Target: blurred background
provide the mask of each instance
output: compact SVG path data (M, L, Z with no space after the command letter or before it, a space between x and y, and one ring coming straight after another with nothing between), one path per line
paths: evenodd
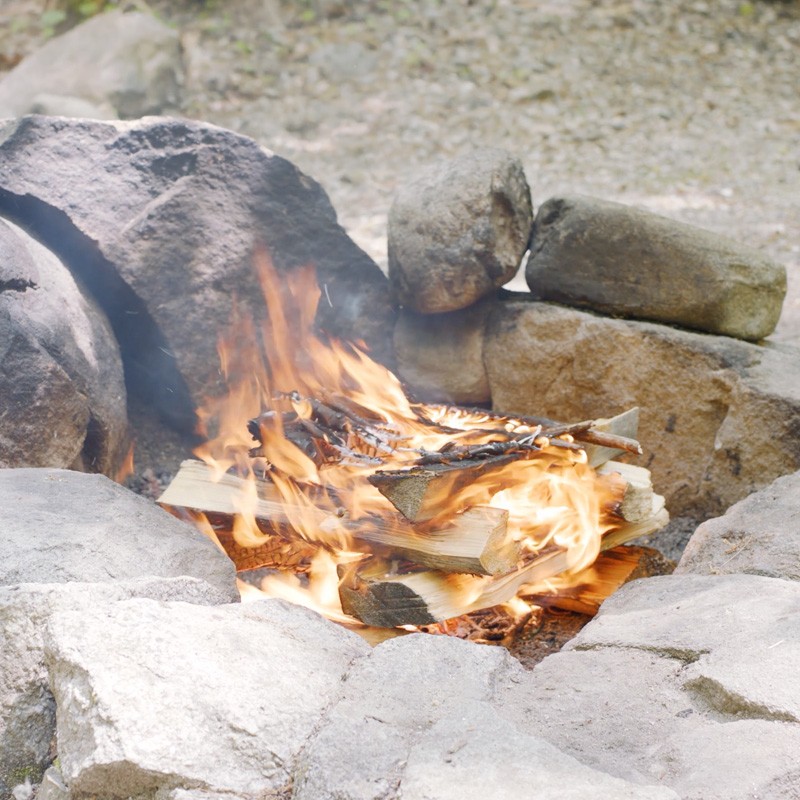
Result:
M386 263L386 215L397 185L436 159L461 154L482 145L504 148L524 161L536 208L554 193L583 193L636 205L724 234L761 250L788 267L789 293L774 341L800 343L800 3L729 0L471 0L154 0L123 3L106 0L0 0L0 81L15 66L60 35L111 10L138 10L152 15L179 36L182 66L180 98L167 112L212 122L250 136L296 164L325 186L346 230L383 267Z

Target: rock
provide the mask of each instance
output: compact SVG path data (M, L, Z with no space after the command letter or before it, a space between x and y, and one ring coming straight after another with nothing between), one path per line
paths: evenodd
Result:
M766 488L747 497L734 505L722 516L707 521L700 525L690 539L675 573L714 574L745 573L800 581L800 538L794 534L800 527L800 472L777 479Z
M67 268L53 254L19 228L0 219L0 396L3 400L0 416L0 467L70 467L114 475L128 447L126 397L121 357L106 317L93 300L85 295Z
M498 705L498 712L530 735L538 735L587 766L635 783L658 784L692 800L749 800L754 796L791 799L796 777L796 750L800 742L800 729L796 725L755 718L744 719L716 714L682 686L685 662L637 648L598 647L587 650L569 650L549 657L517 683L509 685L506 697Z
M49 767L43 775L41 784L38 789L36 795L36 800L70 800L70 794L68 789L64 783L60 773L55 767Z
M428 402L442 402L470 405L485 403L491 399L483 358L484 331L488 314L494 302L488 298L462 310L441 314L420 314L406 310L400 311L394 334L394 343L398 375L410 388L415 397Z
M745 800L754 796L790 798L797 787L796 751L800 741L798 718L800 685L790 676L800 648L800 587L796 583L754 576L697 576L683 575L652 578L628 583L605 602L598 615L560 652L501 689L497 709L523 730L537 734L587 765L633 782L658 782L693 800Z
M394 639L381 644L351 669L340 701L332 707L297 763L293 797L299 800L375 800L386 797L421 798L434 797L514 798L530 793L550 798L592 796L592 781L615 797L675 797L672 793L629 786L580 765L541 740L496 717L492 703L498 687L523 679L519 664L502 649L487 648L447 637L415 635Z
M323 189L287 161L260 148L253 140L210 125L175 119L149 119L128 123L29 117L0 127L0 207L29 227L56 252L62 253L108 313L123 352L129 388L183 431L195 430L195 408L201 399L221 390L217 337L229 325L236 295L241 305L263 318L264 306L253 263L254 245L265 242L279 271L315 263L323 291L316 322L336 336L365 341L379 360L391 361L390 339L394 321L387 280L375 263L346 236Z
M780 476L800 469L800 358L793 348L763 347L727 338L698 334L649 323L611 319L547 304L515 300L498 304L489 319L484 353L494 406L499 410L571 421L611 416L636 405L641 408L639 438L645 451L643 465L651 469L655 491L666 496L671 514L708 518Z
M80 582L101 583L144 577L167 577L190 576L206 581L231 602L238 600L233 564L215 545L194 527L173 517L158 507L102 476L50 469L0 470L0 507L15 510L5 517L0 545L0 584Z
M111 11L93 17L62 35L52 39L25 59L0 82L0 118L20 117L41 108L41 95L75 98L104 109L110 105L120 117L131 118L177 110L180 104L183 69L178 33L147 13ZM61 104L58 113L72 110L82 112L86 110Z
M286 789L295 755L336 696L351 662L370 651L364 640L307 610L276 600L212 608L135 599L78 613L64 611L51 618L46 657L58 712L58 739L61 770L72 793L122 799L158 789L190 788L261 796Z
M56 611L68 609L89 609L132 597L146 597L161 600L179 600L199 604L218 604L230 601L226 595L203 581L190 578L162 578L100 584L74 583L0 586L0 800L9 800L13 786L28 779L38 783L44 770L53 759L52 744L55 733L55 702L50 691L44 661L43 636L51 615ZM46 776L38 797L60 798L57 785L45 788L48 781Z
M460 714L446 716L421 733L410 749L401 786L403 800L511 800L524 797L541 797L550 800L572 800L576 798L607 797L649 800L678 800L678 795L666 787L638 786L587 767L539 737L525 733L499 716L487 704L465 703Z
M395 787L401 784L408 751L420 732L448 714L457 714L464 703L489 701L495 684L521 669L507 653L498 648L482 648L460 640L416 634L383 642L351 669L340 700L330 711L298 760L294 789L294 800L359 800L392 796Z
M394 200L388 217L388 257L390 282L397 301L406 308L423 313L449 312L465 308L509 281L515 274L528 245L532 219L530 192L521 163L502 150L481 149L467 156L444 162L400 188Z
M786 292L786 270L759 252L702 229L621 204L585 197L554 197L541 206L535 221L526 273L527 283L535 297L578 306L604 313L680 325L684 327L749 340L760 340L774 331Z

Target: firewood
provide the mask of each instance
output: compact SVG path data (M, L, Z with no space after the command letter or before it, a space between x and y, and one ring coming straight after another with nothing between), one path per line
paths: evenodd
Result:
M621 504L617 513L628 522L640 522L652 516L653 488L650 472L645 467L611 460L597 468L597 473L602 474L618 473L626 481L626 486Z
M341 532L361 542L369 543L390 558L405 558L433 569L487 575L503 574L515 568L520 558L521 546L507 535L507 511L486 507L475 507L453 517L447 524L421 533L387 505L386 512L379 517L371 516L358 520L349 519L346 515L320 510L320 526ZM159 499L160 504L170 507L191 509L209 514L232 516L242 511L248 482L243 478L226 473L217 478L213 470L202 462L188 459ZM252 511L262 532L273 531L285 540L293 535L290 525L291 509L281 499L276 487L267 480L256 480L256 495ZM241 560L254 569L254 559L238 552L235 561ZM266 559L272 558L270 549L265 552ZM269 559L264 565L271 566Z
M505 414L478 408L464 408L446 406L447 410L456 416L474 415L487 421L502 425L510 423L540 429L541 436L554 437L569 433L578 442L585 445L589 464L596 467L623 452L642 455L641 445L636 440L639 418L639 407L634 407L612 418L586 421L570 424L561 423L548 418L511 414Z
M407 520L416 523L434 520L442 515L463 510L469 501L459 502L458 495L463 491L469 492L476 481L484 477L489 473L534 453L519 452L478 459L467 459L453 463L443 463L418 466L403 470L378 470L368 477L369 483L378 489Z
M594 563L581 574L579 582L572 586L553 593L525 594L522 598L527 602L541 606L561 609L591 615L596 614L602 602L627 582L638 578L671 573L675 565L653 548L630 545L619 545L601 553Z
M588 461L591 466L596 467L617 456L623 451L641 455L642 450L637 440L640 410L637 406L614 417L595 421L594 425L587 431L575 438L584 443Z
M550 547L532 556L527 562L512 572L498 577L447 574L440 571L419 571L395 574L385 560L373 559L369 563L352 565L342 570L339 591L343 610L367 624L379 626L420 625L438 622L472 611L509 601L524 586L542 583L571 568L567 550L557 547ZM639 522L627 523L603 536L601 551L661 529L668 522L669 516L663 506L663 498L654 495L651 518Z

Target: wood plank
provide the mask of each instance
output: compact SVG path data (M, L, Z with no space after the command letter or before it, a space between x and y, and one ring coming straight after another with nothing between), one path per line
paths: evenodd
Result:
M619 511L620 516L628 522L639 522L647 519L652 516L653 488L650 472L645 467L612 460L596 468L599 475L617 473L625 480L626 485Z
M370 625L388 626L429 624L509 601L524 586L540 584L569 569L570 565L567 551L553 546L532 556L527 563L510 573L497 577L446 574L440 571L420 571L396 574L392 572L391 564L381 559L374 559L365 565L353 565L341 572L339 592L344 611ZM600 550L605 550L660 529L670 520L660 496L654 496L651 517L640 522L626 523L603 536Z
M320 510L320 525L330 527L331 533L343 532L356 540L354 549L372 550L376 545L387 558L407 558L432 569L487 575L503 574L517 567L522 547L507 534L507 512L501 509L476 507L456 516L447 524L428 531L419 531L388 507L386 513L380 517L371 516L360 520L353 520ZM232 516L242 509L248 488L246 479L227 473L216 478L215 471L203 462L187 460L159 499L161 505ZM291 535L286 505L282 502L275 486L266 480L257 480L253 513L263 530L281 533L285 539ZM252 559L244 559L244 554L239 554L238 560L252 565Z
M637 406L611 418L596 420L591 429L599 432L621 437L630 440L635 440L638 434L640 410ZM627 451L625 447L616 448L605 445L592 444L584 435L581 440L586 443L585 448L590 466L597 467Z

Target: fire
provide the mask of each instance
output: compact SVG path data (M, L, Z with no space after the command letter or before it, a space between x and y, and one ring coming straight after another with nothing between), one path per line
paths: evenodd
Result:
M337 619L345 619L339 600L338 584L345 565L356 565L370 555L358 533L381 519L399 516L393 505L368 479L378 470L406 470L425 460L445 464L483 446L499 453L509 441L530 449L531 458L511 459L465 483L456 471L436 483L430 502L436 511L414 526L415 535L423 536L468 507L489 506L508 511L508 536L521 545L521 553L536 553L555 547L566 553L563 570L572 575L595 561L602 536L613 524L607 509L620 499L620 483L609 476L599 476L586 462L586 452L567 435L548 438L530 422L485 412L419 404L409 399L396 376L370 358L360 345L333 340L313 330L319 293L313 268L297 269L279 276L263 249L255 257L267 309L267 319L259 328L247 314L239 313L219 344L221 368L229 390L225 396L208 400L198 412L206 442L195 452L219 477L231 471L248 479L247 489L238 496L232 534L237 545L253 549L266 543L272 536L259 527L255 511L258 479L266 479L279 496L291 536L314 554L304 575L286 574L264 578L259 589L242 583L243 599L269 594L307 605ZM484 584L470 576L451 575L450 584L466 611L476 602ZM216 540L213 527L206 521L201 527Z

